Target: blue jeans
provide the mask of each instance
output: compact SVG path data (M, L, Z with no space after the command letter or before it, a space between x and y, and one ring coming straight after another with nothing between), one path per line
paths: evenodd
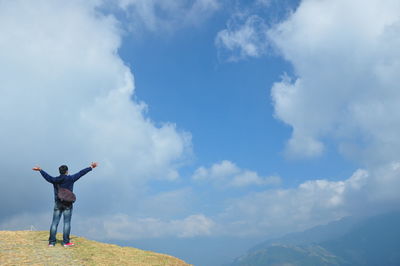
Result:
M62 214L64 216L63 233L63 244L69 243L70 241L69 235L70 236L71 225L72 209L73 209L72 204L70 206L66 206L61 203L62 202L56 201L55 203L52 222L50 229L49 245L50 244L55 244L56 242L56 238L57 228Z

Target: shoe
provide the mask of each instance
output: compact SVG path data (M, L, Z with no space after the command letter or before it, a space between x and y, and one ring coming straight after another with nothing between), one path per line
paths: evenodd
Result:
M48 247L54 247L56 245L52 244L48 244Z
M74 243L68 242L70 243L63 244L64 247L67 247L74 246Z

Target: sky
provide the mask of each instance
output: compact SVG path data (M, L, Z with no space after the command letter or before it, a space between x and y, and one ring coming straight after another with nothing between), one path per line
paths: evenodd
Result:
M396 0L282 0L163 0L72 0L0 1L0 147L0 230L49 229L53 203L51 187L32 167L38 165L55 177L60 164L67 164L74 173L96 160L100 166L77 182L74 191L77 196L71 233L102 241L134 246L171 254L197 265L218 265L240 255L258 241L323 224L351 215L370 215L395 208L400 202L400 158L399 154L400 102L400 3Z

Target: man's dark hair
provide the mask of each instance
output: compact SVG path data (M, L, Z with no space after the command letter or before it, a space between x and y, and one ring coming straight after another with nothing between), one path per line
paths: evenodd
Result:
M65 165L63 165L59 167L59 171L61 175L63 175L67 173L68 169L69 168Z

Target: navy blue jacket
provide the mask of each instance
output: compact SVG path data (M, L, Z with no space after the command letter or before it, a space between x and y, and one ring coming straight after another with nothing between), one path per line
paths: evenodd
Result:
M50 183L52 183L54 188L54 192L55 200L59 199L58 198L57 196L58 192L58 185L63 188L70 189L68 190L73 191L73 187L74 183L75 182L84 175L91 171L93 169L90 167L88 167L73 175L61 175L57 177L53 177L48 174L44 171L40 169L40 172L44 179Z

